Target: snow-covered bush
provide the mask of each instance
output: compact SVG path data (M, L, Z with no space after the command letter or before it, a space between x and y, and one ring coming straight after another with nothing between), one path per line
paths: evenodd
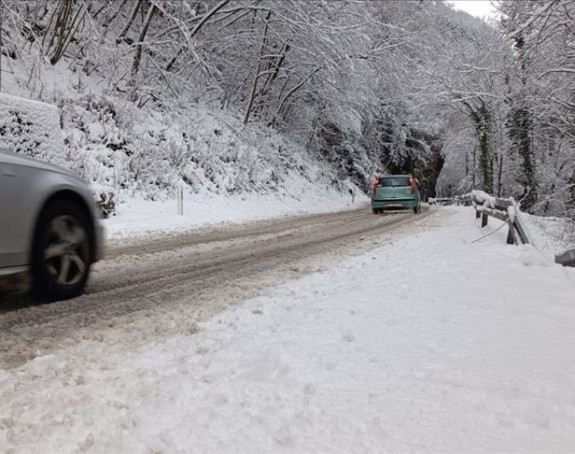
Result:
M62 165L66 160L66 150L63 142L59 111L56 107L45 103L30 100L5 94L0 94L0 146L14 152Z
M272 129L242 125L239 119L224 111L215 113L205 106L189 106L163 112L137 108L133 103L106 96L84 95L76 98L62 96L58 100L58 107L11 96L3 96L0 120L1 143L17 152L56 163L75 172L92 184L97 199L121 201L123 196L142 196L147 199L158 200L173 196L176 188L183 183L187 191L197 193L288 192L289 181L301 177L313 183L324 180L327 184L334 183L330 177L331 172L318 166L300 147L288 141ZM113 214L114 207L108 207L109 214Z

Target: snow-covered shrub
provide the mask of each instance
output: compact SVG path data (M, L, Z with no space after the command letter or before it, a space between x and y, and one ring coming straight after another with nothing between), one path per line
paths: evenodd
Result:
M62 132L59 111L57 107L44 103L4 94L0 94L0 146L14 152L62 165L66 160L66 151L62 139Z
M121 202L123 197L137 195L153 200L159 200L174 196L176 188L183 183L187 191L197 193L206 192L219 193L276 192L288 193L291 182L299 178L315 183L324 180L327 185L340 184L328 166L324 170L307 155L303 148L287 140L274 130L254 125L244 126L239 119L226 112L215 112L204 106L180 106L172 111L140 109L131 103L107 96L83 95L77 98L63 97L57 99L58 107L11 97L2 105L1 128L3 142L18 152L57 163L75 172L92 184L96 199L101 199L105 209L112 214L114 209L108 201ZM25 119L25 128L19 126L19 118Z
M115 198L113 193L108 193L102 192L97 202L102 214L104 218L108 218L116 214L116 205Z

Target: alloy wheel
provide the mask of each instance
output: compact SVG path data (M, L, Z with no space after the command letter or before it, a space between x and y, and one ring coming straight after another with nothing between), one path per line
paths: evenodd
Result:
M43 252L43 259L48 273L53 281L59 285L64 286L72 286L81 282L88 270L89 264L89 243L87 234L85 229L78 219L70 215L60 215L51 220L48 227L49 235L49 240Z

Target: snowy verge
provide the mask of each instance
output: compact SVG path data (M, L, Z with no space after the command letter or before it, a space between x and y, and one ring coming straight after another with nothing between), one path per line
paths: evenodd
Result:
M199 325L199 332L175 333L172 339L135 351L122 342L86 341L52 355L40 357L17 369L0 371L0 446L19 452L252 452L453 452L571 452L575 442L575 364L571 359L575 347L573 294L575 270L560 268L530 246L505 246L505 232L498 231L476 243L483 234L470 208L451 208L448 226L438 212L424 220L428 230L409 235L398 233L381 248L271 290ZM187 317L184 304L178 317ZM142 314L144 327L151 314Z
M537 249L547 253L560 255L567 250L575 249L575 222L569 218L546 217L530 215L522 213L522 219L529 225L530 237Z
M538 250L543 253L553 255L562 253L569 249L575 248L575 223L572 219L546 216L537 216L522 212L516 201L512 198L509 199L501 199L512 201L511 205L507 208L507 212L511 221L518 219L521 223L530 243ZM473 199L479 203L491 208L495 208L497 199L481 190L474 190L469 194ZM501 222L491 218L499 227L502 227Z
M270 193L266 194L249 193L243 194L184 194L183 215L177 215L177 200L161 201L151 201L138 198L132 198L119 205L117 214L103 221L108 239L114 240L153 234L181 232L209 225L229 223L240 223L275 218L289 215L344 211L358 208L369 199L361 194L352 201L350 194L344 194L328 186L313 185L301 179L290 186L289 190L283 195Z

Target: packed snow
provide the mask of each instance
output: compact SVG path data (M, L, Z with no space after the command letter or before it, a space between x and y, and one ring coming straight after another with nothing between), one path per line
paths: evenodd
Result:
M491 208L495 208L496 200L496 198L483 191L479 190L474 190L470 193L474 200L483 205Z
M0 373L0 447L6 452L251 452L442 452L572 452L575 445L575 337L573 333L575 270L554 265L551 254L541 253L532 246L506 246L506 232L493 223L481 230L471 208L441 208L425 219L419 231L397 232L374 250L269 290L201 324L195 329L136 349L103 331L99 341L86 341Z
M575 250L575 223L572 219L565 218L547 217L535 216L522 213L522 219L526 221L531 234L532 242L537 249L549 253L560 254L568 250Z
M178 214L176 198L163 201L149 201L138 198L132 198L119 205L116 214L103 222L108 238L113 240L150 234L185 231L208 225L254 221L290 215L341 211L359 208L369 200L362 194L354 195L342 193L329 186L323 187L311 184L302 178L297 178L290 182L287 194L204 194L200 195L186 193L183 197L183 214Z

